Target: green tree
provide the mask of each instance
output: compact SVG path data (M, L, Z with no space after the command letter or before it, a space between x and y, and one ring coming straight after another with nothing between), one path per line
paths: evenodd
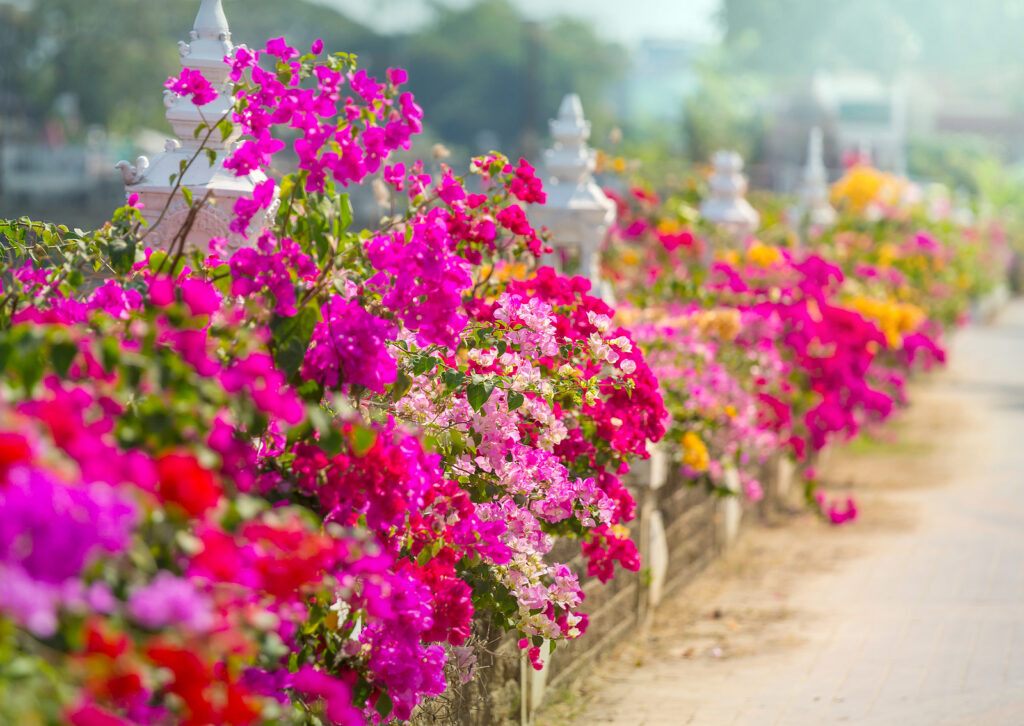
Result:
M73 94L77 99L83 123L103 125L127 133L143 126L164 128L161 86L180 67L176 44L188 37L199 3L163 0L36 0L27 11L0 5L0 25L5 41L5 70L0 79L9 95L23 100L21 108L7 109L37 120L52 113L54 100L63 94ZM291 41L307 45L317 36L336 47L347 47L359 52L373 50L380 44L377 35L330 9L301 0L282 3L277 0L225 0L235 43L262 44L269 37L285 36Z
M624 70L623 54L617 46L599 40L589 24L564 18L547 25L528 24L509 0L482 0L463 9L436 6L434 22L394 44L391 59L410 68L410 85L442 139L469 144L482 132L492 132L503 149L520 145L524 132L547 133L541 126L554 114L564 93L578 92L589 110L598 108L603 89Z

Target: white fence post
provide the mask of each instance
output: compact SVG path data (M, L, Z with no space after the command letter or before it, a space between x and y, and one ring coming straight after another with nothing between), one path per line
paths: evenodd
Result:
M569 94L562 101L557 118L550 121L551 133L554 139L553 147L545 152L545 188L548 197L547 203L530 211L535 223L547 227L552 233L551 245L557 253L545 257L544 262L560 269L559 248L577 254L579 274L591 280L595 294L607 297L607 291L602 289L600 274L600 247L609 228L615 218L615 203L599 188L592 175L595 165L595 153L586 143L590 135L590 123L585 119L580 98L575 94Z
M223 60L234 48L221 0L202 0L188 44L180 41L179 48L183 68L200 71L219 93L215 100L200 107L168 90L164 92L165 115L177 138L167 140L164 151L151 160L141 155L134 165L124 160L116 164L122 173L127 195L137 193L145 206L143 214L152 229L145 237L145 245L155 248L166 248L187 217L190 209L179 187L172 202L167 203L177 182L192 193L194 203L198 203L210 191L210 201L197 216L187 239L189 244L205 249L211 237L226 237L234 245L241 244L241 237L231 234L228 229L235 200L251 194L256 184L267 178L257 170L239 178L221 165L237 138L237 133L224 138L215 128L206 145L217 153L212 162L200 148L207 131L196 132L202 123L212 128L230 111L232 104L228 76L230 68ZM253 220L253 227L262 227L264 216ZM181 164L191 164L180 179Z
M756 231L760 222L760 215L744 197L748 185L746 177L742 174L743 160L738 152L722 150L713 154L711 162L713 169L709 182L711 195L700 204L700 214L708 221L716 225L735 238L738 243Z
M638 602L639 615L642 621L649 617L652 609L661 601L669 570L669 552L665 522L658 505L658 490L667 483L669 471L672 464L664 442L654 443L648 442L647 448L650 458L632 463L632 472L638 491L640 530L638 545L643 569L647 576L641 580Z

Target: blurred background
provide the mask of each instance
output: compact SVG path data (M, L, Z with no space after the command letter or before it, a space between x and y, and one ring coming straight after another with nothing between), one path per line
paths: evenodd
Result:
M837 177L845 157L866 149L880 168L1008 203L1020 185L1024 143L1024 0L855 0L286 0L223 0L235 43L258 45L277 35L303 47L320 36L328 49L353 51L374 74L397 65L409 69L410 87L425 110L427 129L419 151L426 154L439 141L451 150L454 167L473 154L495 149L536 161L547 142L547 124L565 93L578 92L594 128L592 145L657 167L703 162L719 147L742 152L753 186L788 193L798 184L810 127L824 129L826 166ZM162 84L178 67L177 41L187 38L199 0L0 0L0 217L23 214L82 227L100 224L123 197L115 161L160 151L170 130L163 117Z

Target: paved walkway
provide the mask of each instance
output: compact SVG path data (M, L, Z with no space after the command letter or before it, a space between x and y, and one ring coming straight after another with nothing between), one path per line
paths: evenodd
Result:
M678 724L795 726L844 723L878 726L1019 726L1024 724L1024 303L1014 302L992 326L961 331L954 344L951 369L922 389L957 402L960 414L935 423L927 453L915 453L933 468L891 466L883 472L890 477L944 480L940 483L913 481L887 498L887 507L867 506L862 521L841 533L819 527L797 544L808 549L803 555L840 561L788 580L774 574L748 592L734 586L718 593L728 612L738 612L735 630L749 627L741 611L746 598L758 604L770 589L785 628L773 623L759 631L755 647L724 652L693 629L666 639L663 633L646 655L628 655L590 686L590 693L573 708L556 708L540 722L624 726L665 726ZM686 590L673 602L664 603L659 619L671 621L675 607L682 622L688 602L703 596ZM747 539L775 536L768 530L753 530ZM890 519L888 527L872 521ZM758 544L750 557L765 549Z

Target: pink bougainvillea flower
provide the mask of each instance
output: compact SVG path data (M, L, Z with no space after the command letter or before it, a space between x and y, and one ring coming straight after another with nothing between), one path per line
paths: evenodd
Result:
M200 106L207 105L218 98L218 93L200 71L188 68L183 68L179 76L169 78L164 86L181 97L190 97L193 104Z

